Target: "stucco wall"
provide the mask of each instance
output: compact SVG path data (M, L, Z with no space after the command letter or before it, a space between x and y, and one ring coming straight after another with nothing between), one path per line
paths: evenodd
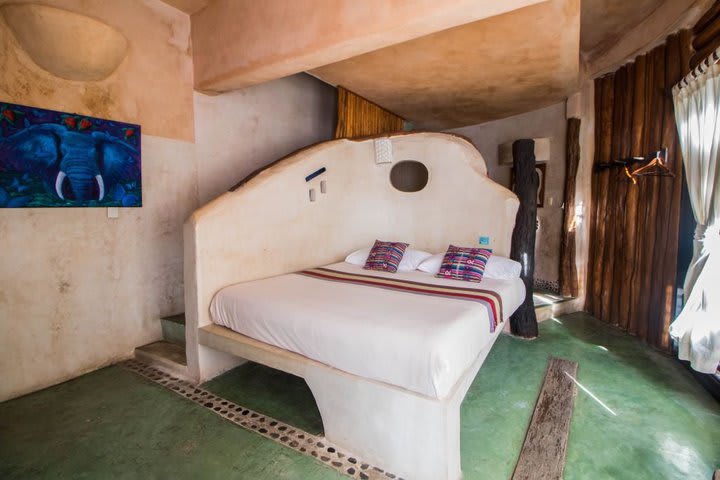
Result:
M539 229L537 233L535 275L536 279L557 282L559 277L559 267L560 247L563 217L562 205L563 201L565 172L566 110L565 101L545 108L499 120L452 130L451 132L463 135L471 139L486 160L490 177L502 185L509 187L511 175L511 166L499 165L498 158L498 145L517 139L545 137L550 138L550 158L547 164L545 190L545 206L538 209Z
M30 105L142 124L144 134L193 142L192 66L189 16L158 0L134 0L118 1L96 0L22 0L0 1L0 96L10 101L22 101ZM61 71L59 64L73 60L73 54L86 59L76 62L75 79L89 75L89 65L99 63L108 52L101 48L92 28L96 19L127 39L127 47L117 68L106 78L95 81L66 81L66 72L61 73L61 78L39 67L31 57L56 57L51 63ZM75 13L85 17L88 23L78 22ZM69 25L68 29L58 28L54 23ZM26 38L22 49L18 40L23 38L24 31ZM16 4L25 8L17 12Z
M205 203L223 193L251 172L304 146L332 138L336 119L337 99L336 89L306 74L299 74L215 96L195 93L196 137L198 165L198 181L200 204Z
M183 311L183 223L198 206L198 184L205 200L214 197L250 171L304 145L332 137L335 90L308 76L294 77L217 97L193 96L189 16L157 0L113 2L98 0L45 0L41 3L79 13L110 25L128 40L127 54L114 72L101 81L67 81L36 65L0 16L0 100L138 123L142 125L143 208L120 210L119 219L108 219L106 208L0 209L0 397L0 401L51 385L132 355L133 348L161 338L159 317ZM77 35L74 41L83 42L81 29Z
M11 102L140 123L143 129L142 152L143 208L120 209L119 219L109 219L104 208L0 209L0 339L0 400L48 386L130 355L135 347L160 338L159 316L183 311L182 258L182 222L197 205L196 178L193 152L192 73L189 38L189 17L157 0L133 1L131 9L122 9L118 2L60 0L43 3L86 15L112 26L129 41L126 57L107 78L97 81L68 81L37 66L5 22L0 18L0 65L0 98ZM67 38L81 43L85 40L80 29Z

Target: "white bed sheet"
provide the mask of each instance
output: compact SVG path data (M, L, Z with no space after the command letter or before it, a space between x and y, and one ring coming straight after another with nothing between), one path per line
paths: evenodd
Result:
M255 339L302 355L352 374L384 382L436 398L445 397L491 339L490 324L486 307L476 302L395 291L380 288L322 280L294 273L225 287L216 294L210 307L213 322ZM502 329L509 316L521 304L525 294L524 283L519 279L507 280L485 279L479 284L438 278L421 271L399 273L371 272L354 265L342 262L325 267L333 270L428 283L492 290L501 295L504 315L496 329Z

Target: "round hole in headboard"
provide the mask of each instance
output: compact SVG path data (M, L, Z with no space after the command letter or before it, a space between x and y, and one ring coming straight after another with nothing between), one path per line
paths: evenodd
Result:
M390 172L390 181L393 187L402 192L417 192L423 189L428 184L429 173L427 168L423 163L413 160L405 160L397 163L393 166Z

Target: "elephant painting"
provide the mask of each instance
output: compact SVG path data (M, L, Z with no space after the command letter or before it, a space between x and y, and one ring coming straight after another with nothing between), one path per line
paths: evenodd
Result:
M91 206L141 206L139 126L26 107L0 104L0 119L11 120L10 125L2 124L0 140L0 207Z

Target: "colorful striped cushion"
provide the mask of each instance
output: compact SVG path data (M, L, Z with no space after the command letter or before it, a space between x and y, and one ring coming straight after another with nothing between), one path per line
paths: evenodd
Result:
M492 254L492 250L480 248L467 248L450 245L444 257L441 265L439 271L436 276L442 278L454 279L473 282L480 282L482 279L486 263Z
M369 254L366 262L363 268L369 270L387 271L392 273L396 272L404 254L408 244L399 242L388 242L376 240Z

